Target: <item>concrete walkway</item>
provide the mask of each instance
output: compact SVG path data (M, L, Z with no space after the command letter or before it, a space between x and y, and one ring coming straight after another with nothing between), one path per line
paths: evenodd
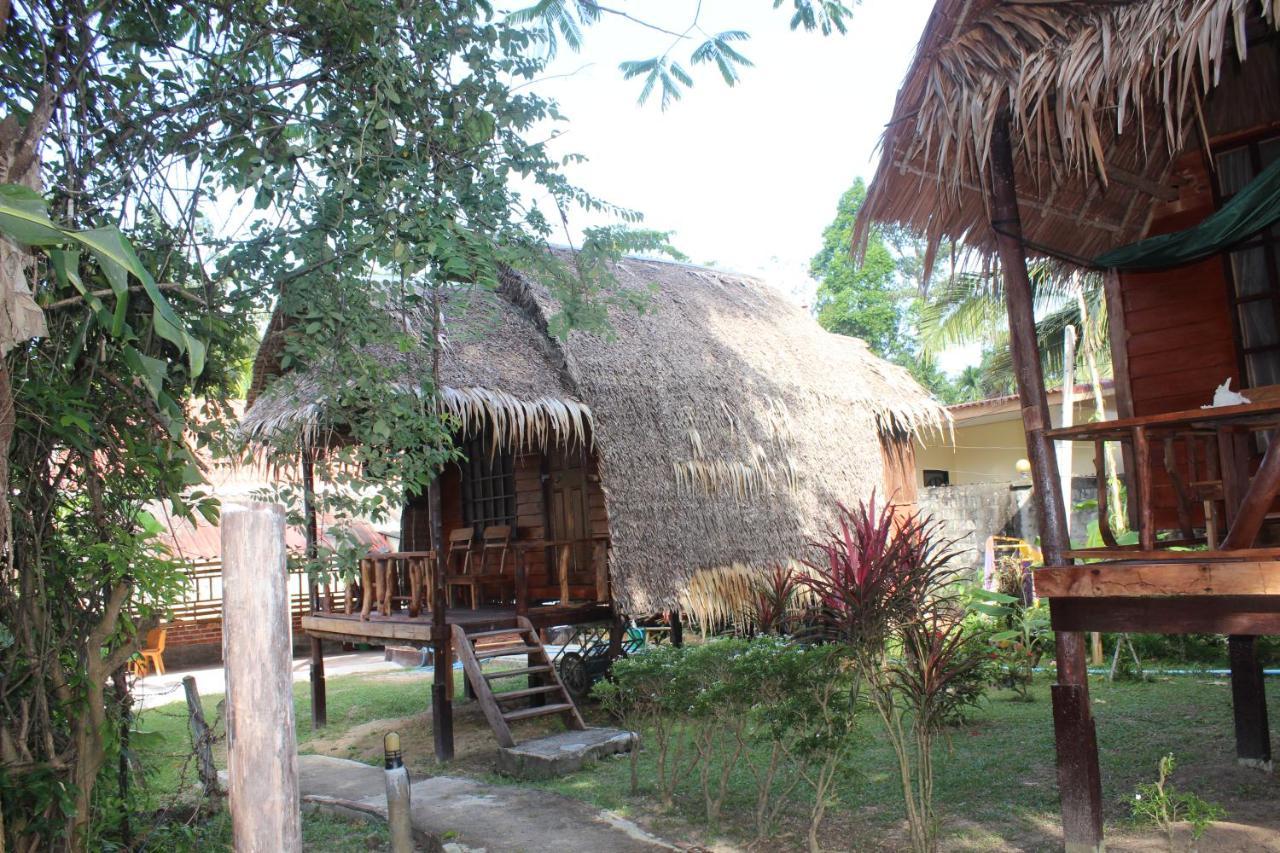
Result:
M153 674L136 680L132 695L137 709L144 709L184 700L182 681L185 675L194 675L200 696L225 693L225 671L221 665L194 669L179 670L171 669L164 675ZM327 677L369 672L403 672L406 668L384 659L384 651L376 650L327 655L324 662ZM297 682L309 680L310 658L298 655L292 662L293 680Z
M487 853L520 853L524 851L589 851L593 853L649 853L679 849L656 838L629 821L575 800L543 790L483 783L469 778L442 776L420 780L411 784L411 814L415 830L427 839L432 850L447 842L452 850L483 850ZM385 782L383 769L344 759L315 755L300 755L299 760L300 790L306 802L340 812L375 810L385 816Z

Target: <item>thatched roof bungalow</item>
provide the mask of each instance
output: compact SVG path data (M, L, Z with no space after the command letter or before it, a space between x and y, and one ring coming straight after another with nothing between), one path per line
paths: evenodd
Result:
M1057 683L1053 694L1066 848L1097 851L1102 845L1101 787L1085 669L1083 631L1229 634L1238 758L1244 765L1271 766L1267 715L1254 635L1280 632L1280 548L1253 546L1280 541L1265 525L1280 488L1280 442L1259 435L1280 425L1280 5L1273 0L1144 0L1140 2L1004 2L1000 0L937 0L885 131L881 161L854 233L860 244L875 224L899 224L927 235L933 251L950 244L999 272L1011 325L1014 358L1047 565L1036 572L1036 587L1050 602L1057 643ZM1028 255L1099 274L1104 282L1119 419L1052 430L1036 346ZM1073 549L1067 537L1053 443L1064 440L1119 443L1128 457L1130 525L1139 533L1137 546L1118 546L1100 506L1101 549ZM1252 402L1204 411L1225 379ZM1200 545L1193 566L1168 547Z
M462 525L510 524L522 538L537 542L607 539L607 591L597 588L592 548L571 548L569 598L610 601L623 613L642 615L681 607L703 621L728 618L744 598L746 577L758 569L802 555L807 543L827 530L837 501L853 502L876 493L904 503L914 502L913 435L945 425L948 414L904 370L873 356L862 341L827 333L807 313L759 280L677 263L627 258L613 269L620 288L650 292L645 310L610 309L611 335L574 331L561 341L547 334L547 322L557 309L546 287L532 277L510 271L497 292L462 289L447 301L442 371L444 401L460 425L459 439L474 459L445 471L442 484L445 537ZM285 322L277 317L255 363L254 401L241 426L250 437L267 442L289 430L319 434L340 427L343 413L329 411L312 376L280 373L277 359ZM530 599L550 603L564 587L554 565L557 554L529 553ZM405 512L405 549L431 547L423 502L410 501ZM466 489L480 466L498 494L486 503ZM400 354L407 376L426 369L429 353ZM497 462L473 460L495 445L500 449Z

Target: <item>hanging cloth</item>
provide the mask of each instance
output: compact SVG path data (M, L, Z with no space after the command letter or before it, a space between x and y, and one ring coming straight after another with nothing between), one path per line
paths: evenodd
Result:
M1268 227L1280 220L1280 158L1261 172L1223 206L1192 228L1153 237L1115 249L1096 258L1095 263L1098 267L1120 270L1150 270L1187 264L1221 252Z

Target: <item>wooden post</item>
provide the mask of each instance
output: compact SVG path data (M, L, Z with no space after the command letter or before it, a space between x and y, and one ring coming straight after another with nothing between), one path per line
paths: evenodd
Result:
M1135 457L1138 512L1138 531L1141 550L1154 551L1156 539L1155 533L1154 506L1152 491L1152 473L1150 461L1151 452L1146 427L1137 426L1132 429L1133 439L1132 443ZM1135 500L1131 494L1130 501Z
M1069 325L1064 330L1063 375L1060 426L1067 427L1074 425L1074 398L1076 347L1076 331L1074 326ZM1069 543L1071 530L1074 441L1069 441L1056 442L1055 452L1060 478L1065 514L1065 529ZM1100 480L1099 489L1104 485Z
M394 731L384 736L384 764L388 819L392 853L411 853L414 849L411 816L411 792L409 774L403 763L399 734Z
M438 761L445 762L454 759L454 749L452 703L453 693L453 656L450 631L447 623L445 578L443 561L444 543L440 480L438 476L429 486L428 503L433 548L436 555L436 564L433 576L434 591L432 610L433 675L432 694L432 716L435 753Z
M285 517L283 507L271 504L224 505L221 522L224 587L223 618L223 652L226 682L226 723L228 754L228 798L236 851L281 851L291 853L301 850L301 827L291 663L291 625L285 545Z
M670 640L673 646L679 647L683 646L683 627L680 609L676 608L671 611L670 618Z
M202 783L204 795L212 800L221 794L212 752L212 736L204 716L203 709L194 676L186 675L182 680L189 716L189 723L197 760L197 771Z
M1223 550L1253 547L1275 496L1280 487L1280 441L1273 441L1268 447L1261 464L1246 488L1222 545ZM1247 467L1237 467L1238 472L1247 477Z
M1272 760L1262 665L1256 650L1256 637L1232 635L1228 639L1237 757L1238 764L1272 770Z
M623 645L626 629L626 625L621 614L613 608L610 627L607 654L607 658L611 662L621 657L623 653Z
M1122 290L1118 273L1113 269L1104 273L1103 286L1108 324L1108 332L1112 363L1113 387L1117 418L1127 418L1135 416L1128 365L1128 336ZM1135 468L1132 450L1128 445L1122 444L1121 449L1125 472L1131 484ZM1138 521L1136 503L1131 496L1127 503L1127 516L1130 529L1136 529Z
M1069 545L1065 512L1052 442L1043 434L1051 422L1036 339L1033 299L1027 268L1016 192L1014 163L1009 114L1003 111L992 130L990 154L990 197L991 222L1002 268L1010 330L1010 345L1028 442L1036 507L1046 565L1068 565L1063 553ZM1057 685L1052 689L1058 762L1058 777L1066 847L1069 853L1102 849L1102 804L1095 729L1088 694L1084 636L1081 632L1056 632Z
M314 472L314 448L305 443L302 452L302 468L305 532L305 551L308 562L313 561L318 557L318 522L315 503ZM312 729L319 729L327 726L327 701L322 642L318 637L310 636L310 676ZM312 614L320 610L319 584L309 570L308 579L309 603Z

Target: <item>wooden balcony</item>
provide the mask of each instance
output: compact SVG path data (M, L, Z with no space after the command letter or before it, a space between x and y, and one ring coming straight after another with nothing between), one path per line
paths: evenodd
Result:
M607 536L597 536L571 540L518 539L509 544L513 559L496 573L476 575L491 593L473 604L465 599L455 602L445 595L445 624L459 624L470 630L484 630L510 624L516 616L526 616L537 628L604 621L610 617ZM320 597L320 606L302 618L302 628L309 634L323 639L381 644L391 641L431 642L432 605L443 586L437 583L440 564L435 551L372 553L362 560L360 580L339 588L328 588ZM559 597L531 597L528 579L528 555L536 550L545 554L545 564L556 568ZM576 554L590 553L590 583L585 586L571 574Z
M1267 439L1260 463L1254 464L1256 449L1280 427L1280 403L1269 401L1237 406L1201 409L1081 425L1045 431L1050 439L1094 442L1099 490L1099 529L1104 547L1063 551L1064 559L1087 562L1070 565L1049 565L1034 571L1037 595L1050 599L1053 624L1057 630L1186 632L1253 634L1280 633L1280 547L1256 547L1280 486L1280 442ZM1140 538L1136 545L1120 545L1108 524L1107 492L1102 462L1104 442L1119 442L1125 451L1129 482L1130 518ZM1172 529L1158 530L1154 482L1159 465L1176 501L1176 524Z

